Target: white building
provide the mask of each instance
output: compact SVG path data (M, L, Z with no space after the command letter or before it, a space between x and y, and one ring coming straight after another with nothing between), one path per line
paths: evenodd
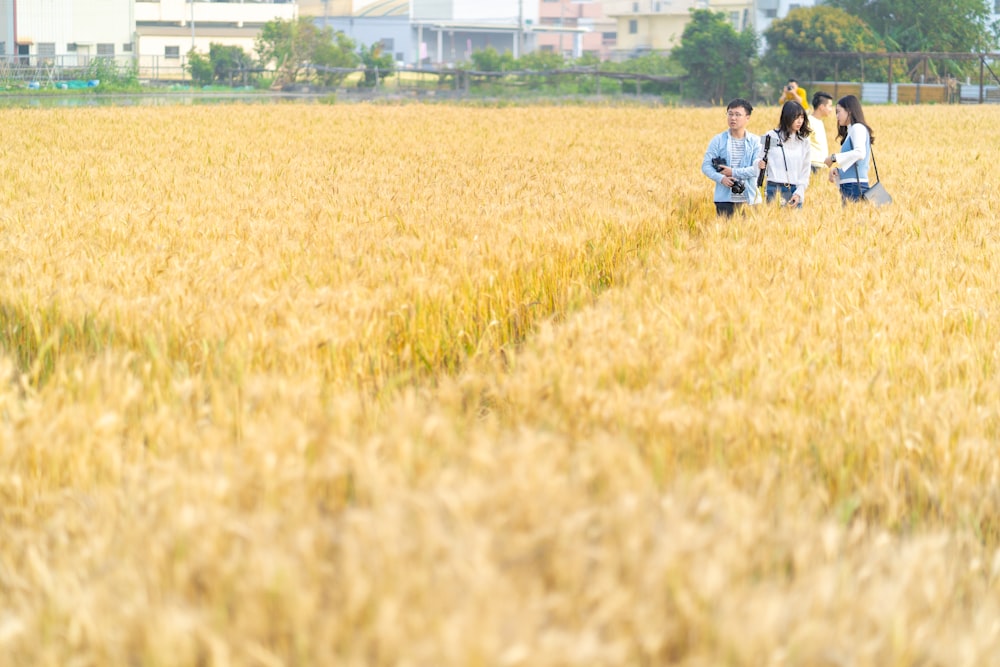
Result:
M158 78L182 77L186 54L193 48L201 54L207 54L212 43L240 47L249 54L253 53L255 39L264 24L275 19L292 20L298 17L297 3L289 0L235 0L227 2L176 0L133 0L134 5L139 76Z
M755 0L753 24L756 32L761 36L767 30L775 19L785 18L791 10L806 7L812 7L819 3L813 0Z
M34 64L45 61L59 62L68 66L86 63L90 56L133 56L135 37L134 0L0 0L0 56L19 56L19 62Z
M416 61L442 63L469 59L472 52L493 46L498 52L510 51L515 58L535 49L531 27L539 25L539 0L411 0L411 21L415 29Z

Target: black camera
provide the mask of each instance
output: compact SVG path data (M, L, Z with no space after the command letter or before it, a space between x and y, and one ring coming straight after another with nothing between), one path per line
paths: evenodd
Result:
M786 91L790 92L792 91L792 87L791 85L787 85L786 87Z
M721 157L712 158L711 163L716 172L721 172L723 167L727 166L727 163L725 159ZM741 194L746 190L745 185L742 181L734 180L734 182L730 189L733 194Z

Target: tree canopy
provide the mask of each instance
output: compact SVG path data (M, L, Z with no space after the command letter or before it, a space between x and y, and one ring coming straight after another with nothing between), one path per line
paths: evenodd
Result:
M276 69L275 87L294 84L303 72L313 65L313 74L323 83L334 86L345 75L322 70L326 68L354 67L358 61L358 55L354 53L355 43L341 32L336 33L329 27L319 28L310 17L301 17L296 20L275 19L264 24L255 42L255 49L263 66L274 65ZM320 66L318 72L314 66Z
M991 13L987 0L950 0L946 2L935 2L927 0L826 0L825 4L845 11L864 20L879 34L883 37L891 50L911 52L925 51L954 52L986 51L994 48L998 37L997 26L990 21Z
M722 101L738 96L749 97L752 83L752 66L757 52L757 38L752 29L737 33L723 13L700 9L691 11L691 20L685 27L678 47L673 50L672 55L686 70L685 83L685 96L712 101Z
M774 83L782 83L789 77L816 80L825 80L835 77L869 77L886 72L886 63L878 61L865 63L865 72L861 71L861 62L857 59L840 59L836 61L826 54L833 52L885 52L882 42L865 21L840 9L827 6L792 9L785 18L773 21L764 34L768 48L763 60L764 64L777 73Z

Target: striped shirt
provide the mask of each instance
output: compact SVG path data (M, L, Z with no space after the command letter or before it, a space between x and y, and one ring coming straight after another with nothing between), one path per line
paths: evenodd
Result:
M730 135L729 140L729 144L730 167L734 169L742 163L746 149L745 137L740 139L735 139ZM745 190L744 192L739 194L733 193L731 201L743 203L748 202Z

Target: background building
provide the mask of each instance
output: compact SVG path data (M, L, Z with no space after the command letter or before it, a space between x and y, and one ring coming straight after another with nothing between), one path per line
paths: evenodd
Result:
M193 48L200 53L207 54L211 43L239 46L248 53L253 53L255 38L264 24L273 19L291 20L297 17L298 3L279 0L242 0L231 2L220 2L177 0L134 0L134 7L138 63L141 77L168 78L175 73L182 75L186 54Z
M383 51L392 54L396 63L414 63L416 57L415 38L410 19L410 0L326 0L307 0L299 5L302 16L315 16L319 25L327 25L351 38L359 45L370 46L377 43L381 44Z
M617 43L614 50L616 57L622 59L650 52L668 52L679 43L683 31L690 19L690 12L694 9L704 9L724 13L737 32L754 25L754 2L750 0L607 0L604 4L605 13L617 21Z
M535 49L535 34L532 29L539 24L539 0L377 0L330 0L324 5L323 0L309 0L302 8L304 15L315 16L317 21L344 33L360 45L382 44L383 49L393 54L397 62L406 65L432 64L445 65L468 61L474 51L492 47L499 52L509 51L516 56Z
M802 7L812 7L817 3L812 0L755 0L755 6L753 26L757 33L761 35L768 29L773 20L786 17L789 11ZM762 39L761 50L766 47Z
M274 19L292 20L298 16L298 3L284 0L242 0L231 2L191 2L187 0L134 0L139 77L164 78L180 78L184 76L183 66L191 49L206 55L212 43L228 46L238 46L248 53L254 53L254 41L264 24Z
M616 43L617 22L604 13L604 3L600 0L540 0L539 13L539 24L534 27L536 48L541 51L557 52L568 58L578 58L584 54L593 55L603 60L609 58Z
M28 63L58 62L65 65L86 64L91 56L132 57L134 49L134 0L89 0L85 2L70 0L0 0L0 56L19 56L19 62Z

